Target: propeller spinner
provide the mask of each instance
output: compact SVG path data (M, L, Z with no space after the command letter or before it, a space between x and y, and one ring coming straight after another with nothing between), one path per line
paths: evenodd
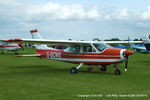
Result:
M22 46L22 44L18 44L19 48L20 46L24 52L23 44Z

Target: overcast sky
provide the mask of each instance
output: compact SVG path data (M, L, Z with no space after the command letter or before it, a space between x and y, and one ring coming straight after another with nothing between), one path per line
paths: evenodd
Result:
M139 38L146 34L150 33L150 0L0 0L0 39L19 38L31 38L29 30L38 28L37 29L45 39L63 39L86 40L91 40L96 37L103 40L113 38L127 39L129 35L131 39Z

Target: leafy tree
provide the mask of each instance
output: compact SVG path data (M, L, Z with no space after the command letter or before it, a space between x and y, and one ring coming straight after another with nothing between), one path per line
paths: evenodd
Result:
M139 41L139 39L135 39L132 41Z
M95 38L91 41L102 41L98 38Z
M105 41L120 41L120 39L118 38L114 38L110 39L106 39Z

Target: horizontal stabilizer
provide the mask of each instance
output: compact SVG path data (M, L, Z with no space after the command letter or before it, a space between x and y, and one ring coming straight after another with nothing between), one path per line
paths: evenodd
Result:
M27 55L18 55L15 57L40 57L42 55L40 54L31 54Z

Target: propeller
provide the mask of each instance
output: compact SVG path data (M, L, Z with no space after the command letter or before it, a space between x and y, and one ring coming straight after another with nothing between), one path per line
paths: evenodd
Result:
M131 54L135 53L129 50L125 50L125 55L124 53L125 61L125 73L127 71L128 63L128 61L129 55L133 55Z
M125 73L127 71L128 61L129 55L125 55Z

